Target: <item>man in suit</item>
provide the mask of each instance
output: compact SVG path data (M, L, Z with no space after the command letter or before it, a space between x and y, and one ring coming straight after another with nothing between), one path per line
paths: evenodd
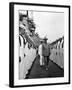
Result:
M46 37L42 40L44 40L44 42L42 46L42 56L44 57L44 61L46 70L48 70L49 59L50 53L50 46L47 42L48 39Z

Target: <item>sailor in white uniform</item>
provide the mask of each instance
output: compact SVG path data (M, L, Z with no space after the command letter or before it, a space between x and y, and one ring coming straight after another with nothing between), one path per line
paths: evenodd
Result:
M43 66L44 64L44 57L42 55L42 46L43 40L41 40L41 44L39 46L38 53L40 57L40 66Z

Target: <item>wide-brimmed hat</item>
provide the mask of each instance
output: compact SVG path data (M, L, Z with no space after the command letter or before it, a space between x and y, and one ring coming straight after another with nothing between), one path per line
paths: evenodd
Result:
M48 40L48 38L46 37L44 37L43 40Z

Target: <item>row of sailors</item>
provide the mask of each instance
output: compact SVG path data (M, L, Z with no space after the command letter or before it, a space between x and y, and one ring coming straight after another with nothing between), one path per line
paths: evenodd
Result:
M62 68L64 68L64 40L62 39L61 43L59 40L58 43L54 45L53 49L51 51L50 59L54 61L52 62L54 62L60 66Z
M27 20L27 16L26 15L22 15L20 16L19 27L19 33L22 35L19 35L19 44L20 42L19 46L20 44L19 49L19 63L20 61L19 66L19 78L21 79L26 78L26 74L28 74L28 71L31 67L34 60L36 56L36 51L33 47L32 49L33 45L34 44L30 44L26 39L24 36L24 33L26 33L31 40L30 35L32 35L32 34L29 29L29 25Z
M36 56L36 50L32 48L32 45L30 48L30 44L26 41L26 37L25 39L24 37L20 35L19 38L20 45L19 48L19 60L20 58L19 63L20 61L19 66L19 79L23 79L27 77L26 76L28 73L28 71L31 67L34 60Z

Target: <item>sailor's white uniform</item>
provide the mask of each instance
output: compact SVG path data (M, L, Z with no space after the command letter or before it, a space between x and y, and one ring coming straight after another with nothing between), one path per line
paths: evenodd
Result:
M44 57L42 55L42 45L43 44L39 45L39 48L38 53L40 56L40 66L44 65Z

